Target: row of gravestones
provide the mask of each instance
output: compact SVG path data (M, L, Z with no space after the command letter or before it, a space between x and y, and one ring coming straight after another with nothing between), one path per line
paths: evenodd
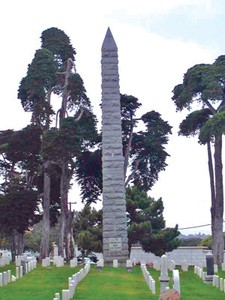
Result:
M225 279L221 278L216 274L211 275L207 275L207 271L205 272L203 268L198 266L195 266L194 269L194 273L200 277L203 281L207 282L211 282L213 286L214 286L218 288L225 293ZM214 272L217 273L218 271L218 266L216 265L214 265Z
M177 265L175 261L170 259L167 259L167 265L169 270L172 271L175 269L176 265ZM159 260L157 260L153 262L153 265L154 269L159 270L157 271L161 270L161 261ZM182 262L181 266L181 270L184 271L188 271L189 266L187 262Z
M168 259L167 262L168 268L171 272L172 271L175 269L176 265L178 265L174 260ZM159 270L161 269L161 261L159 260L155 260L157 261L154 261L152 265L153 265L154 269ZM184 271L188 271L188 269L190 265L186 262L182 262L181 265L181 270ZM206 261L207 260L200 262L197 265L198 267L203 268L207 266ZM214 273L217 273L218 271L218 265L214 264L213 269L214 267ZM221 266L222 271L225 271L225 261ZM207 256L206 257L207 259Z
M156 291L155 286L155 281L150 274L147 269L146 264L142 263L144 264L141 264L141 269L146 282L148 286L152 293L153 294L155 294Z
M104 260L103 258L99 258L99 259L96 264L96 269L102 269L104 266ZM133 264L131 260L126 260L126 267L127 271L132 272L133 268ZM118 259L113 259L112 266L115 268L119 267L119 263Z
M64 265L64 258L60 256L54 256L53 261L52 261L55 266L58 267L63 267ZM50 257L45 257L47 258L42 259L42 267L50 267L51 263L51 261ZM75 258L71 259L70 262L70 267L76 267L78 264L76 256Z
M4 271L3 273L0 273L0 287L1 287L15 281L20 278L21 278L28 273L33 270L37 265L37 263L36 258L35 260L29 261L28 262L22 261L21 262L22 265L18 266L16 266L16 276L12 275L11 274L11 270Z
M169 283L170 279L168 275L169 265L169 261L166 255L163 255L160 259L160 264L155 265L160 272L160 279L159 277L160 283L160 299L171 299L169 298L168 297L168 293L173 293L174 297L176 297L176 299L180 299L180 278L179 271L174 269L175 265L173 262L172 265L170 260L170 270L172 270L173 278L173 288L171 291L169 288ZM155 281L149 272L145 263L141 263L141 269L146 282L148 286L152 293L153 294L155 294ZM184 269L187 270L187 268Z
M63 289L62 292L62 300L69 300L73 298L74 296L76 287L81 280L87 275L90 270L90 261L88 260L85 264L84 268L81 269L71 277L68 278L68 289ZM55 293L53 300L60 300L60 293Z

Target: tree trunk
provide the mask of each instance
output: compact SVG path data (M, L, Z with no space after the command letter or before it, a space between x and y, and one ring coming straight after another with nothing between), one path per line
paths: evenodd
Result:
M214 232L213 223L214 217L214 213L215 207L214 209L216 198L215 191L215 187L214 170L212 156L210 140L209 142L208 140L207 145L208 162L208 166L210 181L211 199L211 231Z
M24 233L19 233L15 230L13 230L12 241L12 253L13 257L17 256L22 254L24 250Z
M49 246L50 226L50 188L51 180L47 170L49 166L49 162L47 161L48 162L44 162L44 187L43 206L43 224L41 241L40 252L40 260L49 256Z
M224 242L223 233L223 213L224 209L223 200L223 189L222 158L222 134L215 134L215 151L214 155L215 167L215 200L214 205L212 205L211 213L212 217L212 249L214 258L214 262L220 266L223 261Z
M61 166L62 170L61 177L60 189L61 201L61 208L60 223L60 227L59 246L59 253L63 258L64 256L64 246L67 248L67 241L65 244L65 238L67 233L67 229L68 209L68 193L70 178L68 172L68 165L66 161L63 161ZM66 254L69 255L69 253L68 249L66 249ZM70 259L67 256L66 259Z
M68 248L68 221L67 221L69 217L68 206L68 192L70 180L68 165L68 162L64 159L61 166L62 170L60 187L61 203L60 227L59 240L59 253L63 258L64 256L64 246L65 244L66 260L70 260L70 252ZM68 96L69 94L67 89L68 83L68 79L71 73L72 68L74 67L74 62L70 59L68 59L66 63L66 70L64 74L64 80L65 80L64 84L60 114L60 125L58 126L61 126L61 122L66 116L66 112Z
M24 251L24 233L19 233L17 234L18 242L18 254L21 255L22 255L22 254Z
M72 212L68 210L67 215L66 226L65 230L66 242L65 253L66 251L66 260L68 261L74 257L75 248L74 250L73 246L74 246L73 242L72 225L73 218L73 214Z

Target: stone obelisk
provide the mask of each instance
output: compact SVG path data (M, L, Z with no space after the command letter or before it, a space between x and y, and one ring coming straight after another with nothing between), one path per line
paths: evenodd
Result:
M101 63L102 67L102 152L103 174L103 256L105 264L112 264L113 259L118 259L119 264L123 264L128 257L127 219L126 214L125 189L124 184L124 161L122 149L121 111L120 106L119 74L118 69L118 50L115 41L109 28L108 29L102 45L102 59Z

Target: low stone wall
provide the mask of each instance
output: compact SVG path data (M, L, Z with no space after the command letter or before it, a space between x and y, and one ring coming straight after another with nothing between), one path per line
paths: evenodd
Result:
M207 249L207 247L178 247L178 248L174 250L171 252L167 252L166 254L168 258L174 261L175 261L176 265L180 265L185 262L189 265L195 266L198 265L203 265L204 267L205 263L206 259L205 260L206 255L210 250ZM152 263L160 258L151 253L147 253L142 250L142 248L137 246L138 247L132 247L131 251L130 258L134 263ZM224 254L224 259L225 257L225 252Z

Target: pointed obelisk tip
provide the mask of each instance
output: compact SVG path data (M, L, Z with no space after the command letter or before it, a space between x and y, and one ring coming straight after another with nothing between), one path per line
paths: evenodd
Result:
M112 33L110 29L110 27L108 27L106 34L105 38L106 37L108 37L113 38Z
M115 50L113 49L117 50L117 46L114 39L112 34L110 28L108 27L104 40L102 46L102 50Z

